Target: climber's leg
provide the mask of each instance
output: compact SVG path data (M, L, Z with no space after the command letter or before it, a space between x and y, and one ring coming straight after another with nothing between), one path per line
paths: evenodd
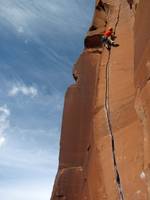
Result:
M102 36L101 39L100 39L102 44L108 49L109 49L109 45L108 38L104 36Z
M118 47L120 45L116 43L115 42L115 41L109 38L108 41L109 45L114 47Z
M108 39L104 36L101 36L100 40L102 44L105 44L107 40Z

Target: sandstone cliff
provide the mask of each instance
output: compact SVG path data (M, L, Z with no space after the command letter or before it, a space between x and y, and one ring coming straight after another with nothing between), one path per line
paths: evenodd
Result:
M59 167L55 182L51 200L146 200L150 200L150 99L150 35L149 31L150 27L150 4L149 0L142 0L138 1L132 0L96 0L95 12L92 24L85 39L85 48L74 67L73 73L76 83L68 88L66 93L65 100L60 147ZM110 52L100 44L99 36L109 26L114 28L117 39L116 39L120 46L116 48L112 48Z

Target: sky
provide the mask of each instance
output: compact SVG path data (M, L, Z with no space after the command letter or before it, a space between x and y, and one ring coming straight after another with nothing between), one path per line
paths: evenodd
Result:
M79 56L83 48L83 40L92 18L95 0L28 0L0 0L0 196L1 200L49 200L51 195L52 188L57 170L59 149L59 142L62 116L65 91L70 84L74 83L72 76L72 69L73 65Z

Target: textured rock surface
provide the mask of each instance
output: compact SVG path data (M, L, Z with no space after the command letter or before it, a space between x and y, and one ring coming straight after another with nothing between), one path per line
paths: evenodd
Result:
M66 95L65 100L60 149L59 167L55 182L51 200L65 199L71 200L150 200L150 101L150 36L149 32L150 22L149 18L150 2L147 0L138 2L131 0L97 0L93 22L85 39L85 49L78 60L74 67L73 73L76 83L68 88ZM99 36L109 26L113 27L117 36L117 42L121 45L117 48L114 48L109 52L101 46Z
M140 1L139 4L136 16L135 27L135 34L136 32L135 39L135 76L136 96L135 107L142 124L143 131L144 137L144 170L148 191L148 199L150 199L150 11L150 1Z

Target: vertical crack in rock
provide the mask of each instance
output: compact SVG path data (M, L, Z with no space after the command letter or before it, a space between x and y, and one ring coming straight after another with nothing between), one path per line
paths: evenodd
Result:
M122 3L120 3L119 6L117 18L114 29L114 35L116 32L116 30L119 22L120 16L121 7Z
M119 192L120 200L124 200L124 198L122 186L120 177L118 168L116 160L115 149L115 143L114 136L112 128L112 125L110 117L110 113L109 98L109 65L110 57L111 53L109 52L108 60L106 66L106 85L105 102L106 117L107 119L108 127L111 138L112 152L114 166L116 182L117 186Z
M116 182L119 194L119 198L120 200L124 200L124 196L122 186L119 172L116 159L115 150L115 143L114 134L112 129L112 125L110 116L110 112L109 97L109 65L111 53L111 51L109 51L108 59L106 65L106 77L105 75L106 80L106 84L105 99L105 103L106 117L108 125L108 127L111 138L112 151L113 161L115 173ZM116 29L119 22L121 6L121 4L120 2L118 13L117 19L114 29L114 34L116 31Z

